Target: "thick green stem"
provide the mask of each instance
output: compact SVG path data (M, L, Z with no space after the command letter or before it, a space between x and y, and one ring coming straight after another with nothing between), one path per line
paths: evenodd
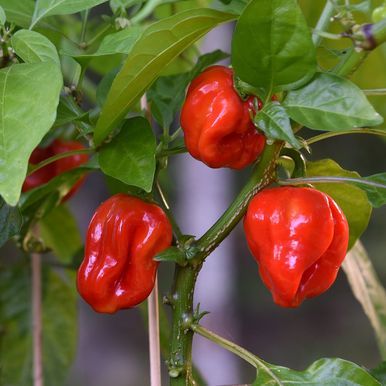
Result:
M193 301L194 289L199 269L192 266L182 267L176 265L173 293L170 300L172 304L173 314L173 319L172 336L170 350L170 355L168 363L169 373L171 379L170 386L191 386L196 384L193 378L192 367L192 357L191 359L193 332L189 327L192 321L193 313Z
M193 318L193 299L195 282L205 257L209 255L234 228L245 213L248 203L255 194L274 180L276 161L283 145L280 141L266 147L248 182L227 210L213 226L198 240L196 245L197 251L190 264L184 267L176 266L173 292L170 300L173 310L173 324L171 346L169 362L169 372L172 386L189 386L198 384L193 380L192 369L191 352L193 333L190 328Z
M199 251L196 258L199 261L204 260L227 236L238 223L244 215L249 202L255 194L273 181L277 158L283 145L281 142L277 142L272 145L267 146L259 162L256 166L250 178L237 197L226 211L214 225L198 240L197 245Z
M333 16L334 10L334 5L328 0L327 0L326 4L321 15L317 24L314 29L322 32L326 32L327 28L331 21L331 17ZM315 45L315 47L319 45L323 37L321 34L314 34L312 38Z

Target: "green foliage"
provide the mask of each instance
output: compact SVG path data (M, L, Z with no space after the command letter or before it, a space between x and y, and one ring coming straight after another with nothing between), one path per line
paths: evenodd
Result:
M95 6L105 2L108 0L40 0L35 3L35 7L30 28L34 27L40 20L46 17L56 15L62 15L75 13Z
M0 247L4 245L4 243L8 241L11 237L18 234L21 228L22 224L22 217L20 213L19 208L10 206L5 203L3 199L2 200L0 196Z
M9 265L0 269L0 325L3 332L0 342L0 359L2 366L2 384L9 386L32 386L32 344L31 305L31 274L29 266L25 264ZM43 275L42 321L43 327L43 374L46 384L53 386L62 386L67 376L69 368L74 358L75 353L77 329L76 320L76 298L74 286L65 273L59 274L48 268Z
M113 140L102 147L99 153L99 162L103 172L129 185L133 185L141 188L150 193L152 189L156 164L155 159L156 141L149 123L147 120L141 117L136 117L126 121L121 129L120 133L113 138Z
M4 25L6 22L6 15L4 10L3 7L0 6L0 25L4 26Z
M265 134L268 139L276 139L285 141L292 145L295 149L300 149L301 145L294 135L291 125L290 120L283 106L282 106L277 102L268 102L258 113L255 118L255 123Z
M8 204L15 206L19 199L22 185L26 175L29 157L33 150L49 130L55 120L60 91L62 86L62 78L57 66L51 62L30 64L16 64L0 71L0 134L2 138L3 144L0 148L0 193Z
M231 20L235 16L208 9L199 9L180 13L155 23L148 28L137 41L113 83L102 110L96 126L94 140L98 146L115 127L120 123L134 103L138 101L146 89L150 86L165 67L185 49L218 24Z
M26 28L29 27L34 10L34 0L1 0L0 4L4 10L7 16L7 21L12 22L19 26Z
M348 80L332 74L322 73L318 73L310 83L299 89L289 92L283 103L289 116L294 120L309 128L317 130L335 131L339 131L366 126L375 126L383 123L383 118L376 112L363 93L357 86Z
M350 386L380 386L382 385L363 368L351 362L342 359L334 358L326 358L317 360L304 371L297 371L284 367L267 364L264 368L259 369L256 379L252 386L273 385L283 386L296 384L299 385L310 386L314 385L323 386L345 385Z
M73 260L75 255L81 250L83 245L80 233L74 217L66 205L62 204L51 211L39 222L39 227L45 246L51 248L54 254L62 264L70 264Z
M43 35L37 32L28 30L23 30L23 29L16 32L12 37L11 43L13 48L15 52L24 62L29 63L35 63L51 61L60 66L60 62L58 54L56 48L52 42Z
M316 70L316 55L315 50L308 27L296 0L252 0L244 10L237 24L232 41L232 64L237 75L244 81L256 87L263 87L267 94L281 90L290 90L298 87L310 80Z
M343 268L347 276L351 288L356 298L362 306L374 330L377 340L380 353L383 359L386 360L386 290L382 285L368 255L359 240L347 255L343 264Z
M351 248L360 237L362 233L366 230L370 217L372 209L368 201L366 193L358 187L351 184L339 183L326 183L315 184L315 188L328 194L335 200L346 216L349 226L350 233L349 248ZM345 177L360 178L359 174L355 172L342 169L336 162L330 159L326 159L314 162L307 162L307 176L311 177L316 176L338 176Z
M379 366L374 369L371 370L371 374L378 380L381 382L381 385L385 385L386 383L386 362L382 362Z
M366 192L369 200L373 207L377 208L382 206L386 204L386 188L380 188L373 186L362 184L358 186ZM364 178L365 180L382 184L386 186L386 173L379 173L374 175L370 176Z

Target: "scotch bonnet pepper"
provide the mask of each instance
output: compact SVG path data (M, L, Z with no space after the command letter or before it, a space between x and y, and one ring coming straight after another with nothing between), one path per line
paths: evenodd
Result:
M77 284L78 290L84 299L95 311L103 313L113 313L121 309L130 308L140 303L147 298L154 286L158 263L152 259L157 254L170 246L172 239L172 228L166 214L156 205L145 202L138 198L122 194L117 194L108 199L98 207L89 225L86 239L84 259L78 271L77 278Z
M185 142L187 149L192 156L213 168L226 167L237 169L243 168L255 161L261 153L265 145L265 137L258 132L251 119L251 114L255 109L253 96L244 102L233 87L233 70L223 66L211 66L192 81L188 89L181 113L181 126L184 132ZM261 101L258 101L258 109L261 109Z
M326 291L334 282L341 264L345 257L348 245L349 233L347 221L342 211L330 196L311 188L280 187L264 190L256 195L249 204L244 221L245 234L249 247L259 266L260 275L264 283L272 293L275 304L286 307L298 307L305 299L314 297Z
M55 177L65 172L75 168L87 162L88 158L87 154L74 154L74 155L57 160L37 170L30 175L26 177L22 187L22 191L26 192L48 182ZM86 149L80 142L56 139L46 148L38 147L33 151L30 157L29 162L34 165L39 163L53 156L66 152L77 150ZM84 180L82 176L63 199L65 201L72 197L80 187Z

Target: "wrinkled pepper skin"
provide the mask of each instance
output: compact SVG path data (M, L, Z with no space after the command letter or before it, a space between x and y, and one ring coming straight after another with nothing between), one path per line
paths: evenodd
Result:
M247 101L243 101L233 87L233 70L223 66L211 66L194 79L189 86L184 104L181 111L181 126L184 132L186 146L190 154L210 167L214 168L227 167L235 169L241 169L254 162L265 148L265 137L258 132L251 119L251 114L254 110L254 98L250 97ZM261 109L261 101L258 101L258 108Z
M84 259L78 271L77 278L77 288L83 298L95 311L103 313L114 313L119 310L133 307L145 300L153 289L158 265L152 258L157 254L170 246L172 239L172 228L167 217L159 206L142 201L141 199L123 194L117 194L108 199L98 207L89 225L86 239Z
M284 307L297 307L306 299L317 296L326 291L334 282L347 251L349 236L348 224L344 214L330 196L311 188L280 187L264 190L256 195L249 204L244 221L244 228L247 241L250 249L259 266L260 277L271 292L275 303Z
M22 187L22 191L26 192L48 182L53 178L61 174L62 173L77 167L87 162L89 157L85 154L77 154L72 156L60 159L52 163L47 165L28 176L25 180ZM80 142L56 139L49 146L44 148L38 147L31 154L29 161L31 164L35 165L55 155L74 150L80 150L85 148ZM71 190L62 200L65 201L72 197L80 187L85 178L83 176L74 186Z

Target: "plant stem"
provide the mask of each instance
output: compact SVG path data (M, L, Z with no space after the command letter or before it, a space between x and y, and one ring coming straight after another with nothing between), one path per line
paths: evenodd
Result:
M150 295L148 299L148 321L149 343L150 369L150 386L161 386L161 381L160 344L159 335L160 337L159 324L158 284L158 280L156 277L154 288Z
M33 345L33 382L34 386L44 386L43 377L42 354L42 302L41 298L42 294L41 285L41 256L37 253L32 253L31 257L32 271L32 323Z
M172 303L172 331L170 357L168 362L169 374L171 379L170 386L192 386L197 384L193 378L192 365L192 346L193 332L189 327L193 312L193 301L194 289L199 270L191 266L182 267L177 264L175 270L174 286L171 297Z
M87 27L88 18L89 14L89 9L88 9L82 12L82 25L80 39L80 45L83 45L85 42L85 38Z
M366 89L362 90L366 95L373 96L381 96L386 95L386 88L381 88L383 89Z
M315 25L315 30L322 32L326 30L331 21L331 17L333 16L334 10L334 5L328 0L327 0L326 4L324 8L316 26ZM315 46L317 46L321 43L322 37L320 34L314 34L312 38Z
M83 154L88 154L93 152L94 150L89 148L87 149L82 149L65 152L58 154L47 159L35 165L31 169L28 173L27 176L28 176L47 165L52 163L60 159L70 157L74 155Z
M272 145L266 147L250 178L237 197L230 206L220 218L197 242L197 246L199 250L197 258L200 261L204 260L225 238L238 223L244 215L248 204L255 194L273 181L276 165L276 161L283 146L283 142L277 142Z
M321 183L351 183L365 185L370 186L376 188L386 189L386 185L372 181L364 179L358 178L345 177L335 176L316 176L318 177L297 178L277 180L277 184L286 186L290 185L299 185Z
M358 134L370 134L382 136L386 136L386 132L385 130L381 130L365 128L360 128L362 129L354 129L336 132L327 132L313 137L306 140L307 145L310 145L326 139L334 137L343 135Z
M226 339L216 334L197 324L192 324L191 328L194 332L217 344L222 347L238 356L256 368L266 372L272 379L272 381L275 381L277 385L282 385L282 383L263 360L237 344Z
M234 201L220 218L196 243L197 251L190 264L184 267L176 265L174 284L171 298L173 313L173 321L171 347L169 362L169 372L172 386L190 386L195 384L192 374L191 352L193 333L189 328L193 317L193 299L195 282L205 257L209 255L234 228L245 213L248 203L256 193L274 180L276 162L283 144L282 142L277 142L266 147L249 180Z
M366 58L369 52L365 51L356 51L355 47L351 47L349 52L348 52L343 60L335 67L333 72L338 75L344 77L352 75L363 62Z

